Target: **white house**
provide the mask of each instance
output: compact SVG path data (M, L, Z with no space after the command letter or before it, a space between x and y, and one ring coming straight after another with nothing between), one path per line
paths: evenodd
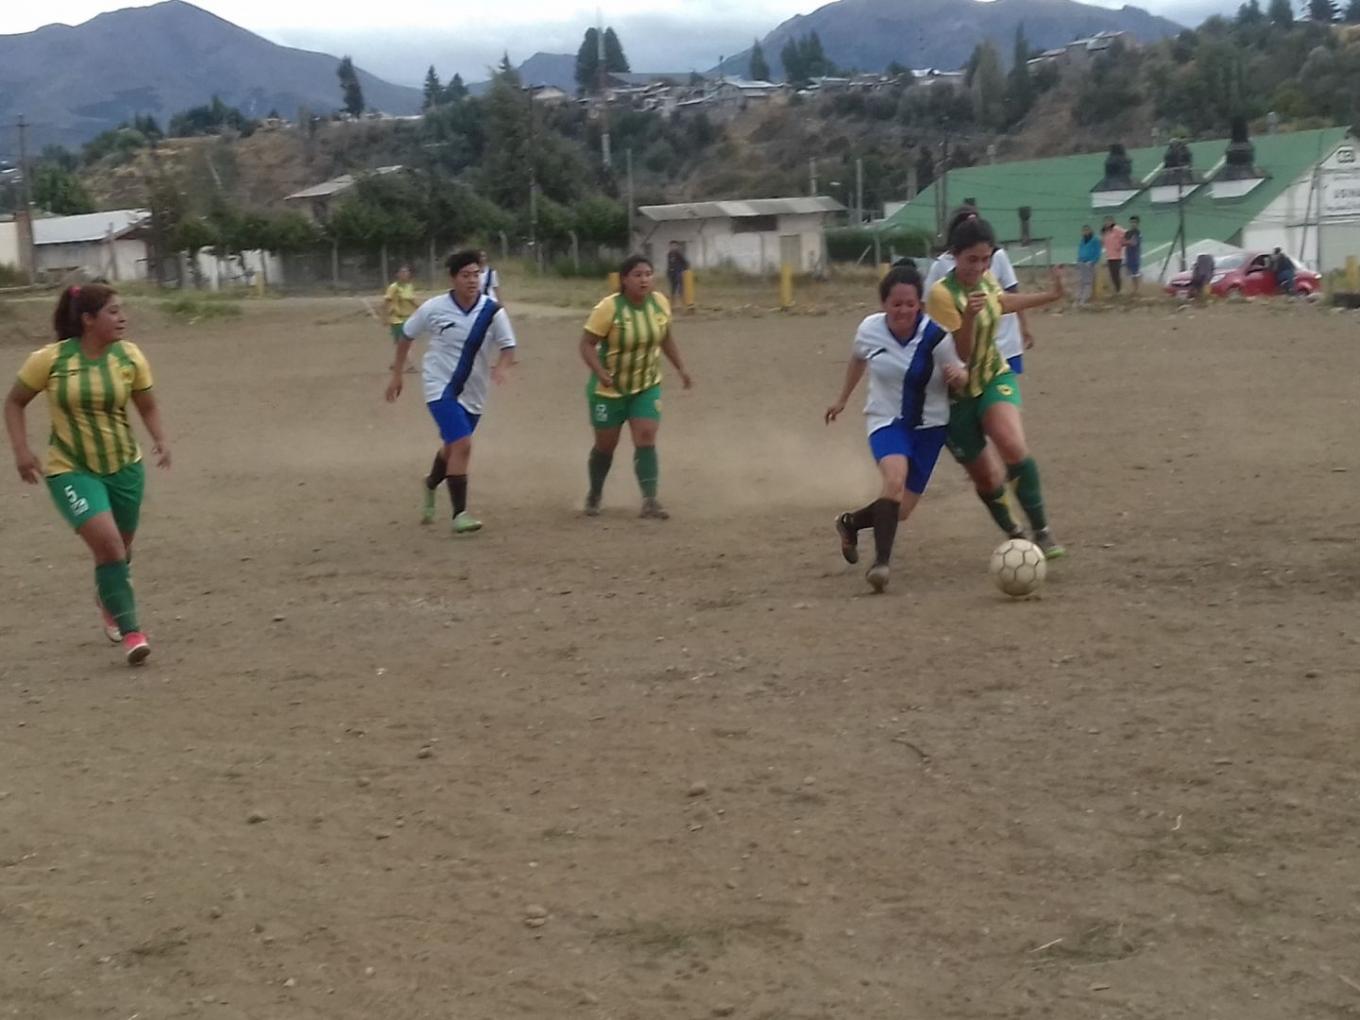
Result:
M819 273L825 266L825 231L829 219L845 212L844 207L829 197L799 197L736 201L699 202L640 207L642 243L655 259L662 260L671 242L679 242L693 268L728 267L751 273L774 272L787 262L799 272Z

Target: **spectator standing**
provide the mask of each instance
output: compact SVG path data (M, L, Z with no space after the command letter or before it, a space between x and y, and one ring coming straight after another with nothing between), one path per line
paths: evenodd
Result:
M1092 228L1084 224L1077 252L1078 274L1078 283L1077 304L1082 305L1088 304L1092 296L1096 272L1102 253L1102 246L1100 240L1094 236Z

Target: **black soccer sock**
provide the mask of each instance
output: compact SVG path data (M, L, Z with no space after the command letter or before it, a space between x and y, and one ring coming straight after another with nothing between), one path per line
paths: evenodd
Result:
M1020 530L1011 513L1008 502L1006 489L1004 485L991 493L978 492L978 496L984 504L995 523L1008 535L1013 536Z
M613 456L612 452L606 453L592 447L588 460L589 492L592 499L598 500L602 495L604 484L611 467Z
M877 501L849 514L853 529L857 532L869 529L874 526Z
M426 480L426 485L431 491L436 490L446 477L447 469L447 463L441 449L435 456L431 470Z
M898 525L901 506L900 502L885 498L881 498L873 504L874 518L873 525L875 544L875 564L887 564L890 559Z
M453 516L456 517L466 509L468 489L468 475L447 475L447 485L453 506Z

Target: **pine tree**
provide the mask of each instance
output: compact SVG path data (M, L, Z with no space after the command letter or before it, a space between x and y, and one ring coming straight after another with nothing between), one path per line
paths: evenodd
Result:
M444 90L444 101L451 103L460 102L468 96L468 90L460 74L456 72L447 84Z
M1360 0L1350 0L1350 1L1344 13L1343 20L1349 24L1360 24Z
M1008 124L1016 124L1027 115L1034 102L1034 87L1028 63L1030 52L1022 24L1017 27L1015 38L1012 68L1008 76L1008 88L1006 98L1007 113L1006 117Z
M587 29L577 53L575 69L575 78L579 91L586 94L595 93L599 88L599 36L598 29L592 27Z
M1265 16L1258 0L1248 0L1239 7L1236 17L1237 24L1243 26L1250 26L1259 24L1264 21Z
M974 118L978 123L988 127L998 127L1004 119L1006 82L1002 70L999 56L990 42L985 41L977 45L970 63L972 73L970 85L972 96Z
M751 50L749 68L749 78L754 81L765 81L770 79L771 71L759 41L755 39ZM1360 4L1360 0L1354 1Z
M623 49L620 40L612 27L607 27L604 36L605 58L605 71L615 73L627 73L631 70Z
M1294 22L1294 12L1289 0L1270 0L1267 11L1271 23L1279 27L1290 27Z
M1309 19L1320 23L1330 24L1338 20L1339 12L1336 0L1308 0L1307 8Z
M351 115L357 117L363 113L364 107L364 100L357 74L350 56L346 55L342 59L337 70L337 75L341 84L343 108Z
M423 108L428 110L440 104L444 98L444 93L442 85L433 65L430 65L425 78L423 90Z

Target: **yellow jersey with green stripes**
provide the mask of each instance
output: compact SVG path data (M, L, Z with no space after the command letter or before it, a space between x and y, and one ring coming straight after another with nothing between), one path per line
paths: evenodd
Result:
M593 310L584 327L586 332L600 339L597 348L600 362L614 380L614 389L598 386L596 392L601 396L628 396L647 390L661 382L661 347L670 330L671 309L666 297L657 293L650 293L641 305L632 304L621 292L605 298Z
M996 341L1003 314L1001 300L1004 289L990 271L984 273L974 291L982 291L987 301L974 320L972 352L968 365L969 378L967 388L968 396L978 397L990 382L999 375L1009 371L1009 366L999 353ZM927 315L952 334L961 328L970 293L956 278L952 270L930 290L927 300Z
M126 407L133 393L151 389L153 383L150 365L138 347L130 341L116 341L98 358L92 359L83 354L79 337L50 344L31 354L18 372L18 381L32 392L47 394L51 425L46 473L50 476L76 471L106 476L141 460L141 452L129 423Z

